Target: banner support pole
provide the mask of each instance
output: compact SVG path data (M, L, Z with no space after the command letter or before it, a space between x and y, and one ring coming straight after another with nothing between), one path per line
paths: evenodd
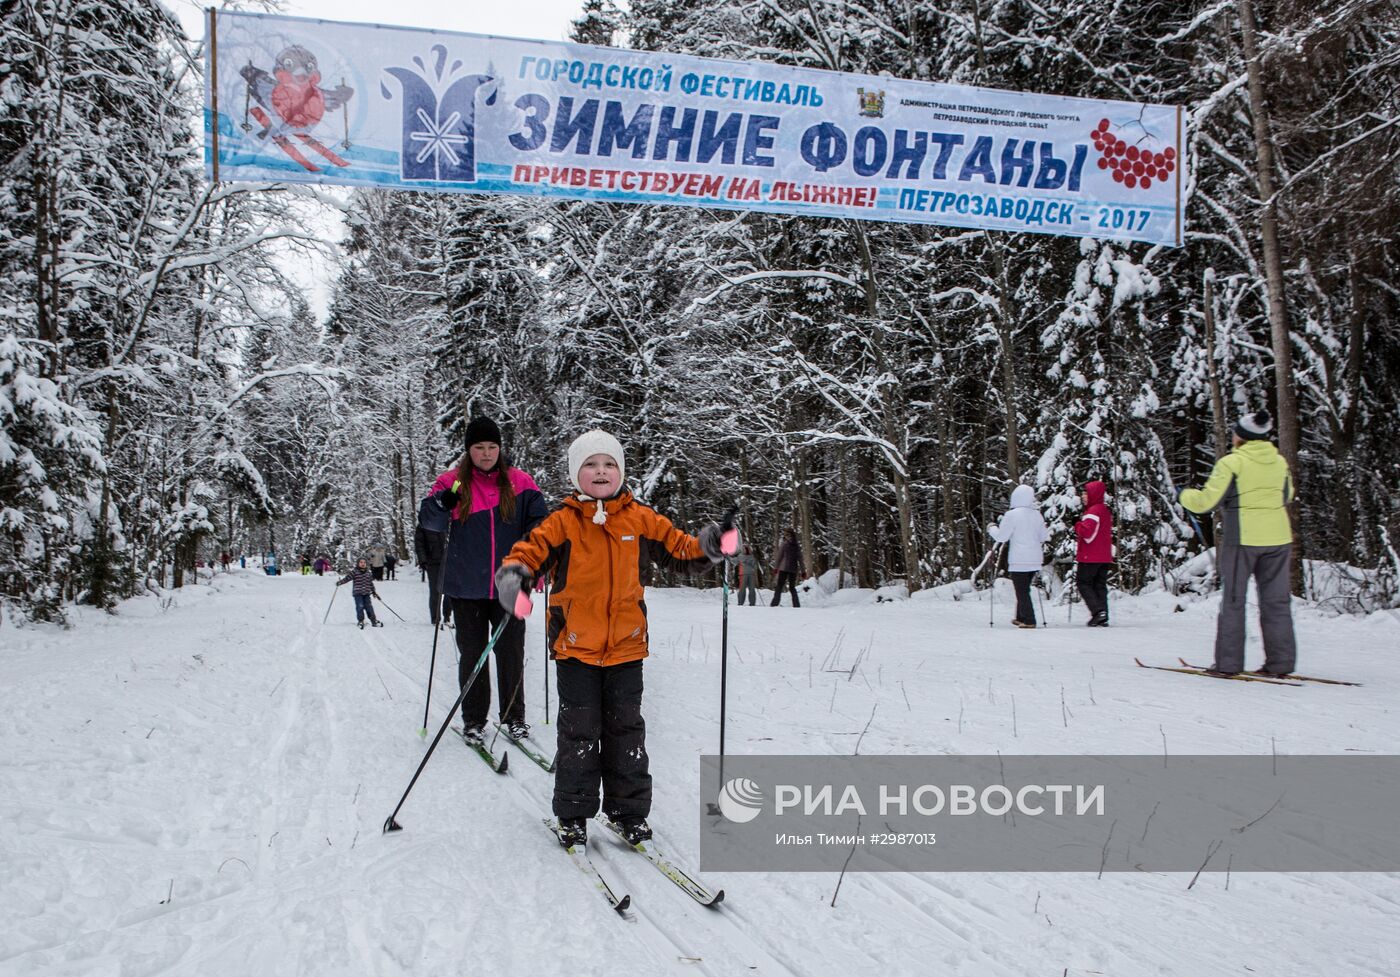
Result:
M214 7L207 8L209 23L211 109L212 113L211 126L212 182L217 185L219 181L219 160L220 156L219 137L219 108L217 46L217 36L216 32L217 12Z

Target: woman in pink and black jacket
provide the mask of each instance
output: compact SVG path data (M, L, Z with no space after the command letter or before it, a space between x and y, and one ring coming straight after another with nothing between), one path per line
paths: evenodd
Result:
M501 432L495 421L477 417L468 424L466 441L469 447L458 468L439 475L430 492L436 503L451 514L443 573L443 594L450 599L459 655L459 685L464 684L486 644L490 631L504 618L511 618L494 649L500 721L517 739L528 734L523 683L525 621L508 616L496 599L494 576L503 557L548 514L542 494L531 476L509 465L501 447ZM491 698L488 678L483 674L470 688L462 703L463 728L468 739L480 739L486 722Z
M1105 503L1105 484L1101 481L1092 481L1085 484L1081 499L1085 507L1083 516L1075 525L1077 541L1077 564L1076 585L1091 615L1088 627L1108 627L1108 573L1114 561L1112 537L1112 515Z

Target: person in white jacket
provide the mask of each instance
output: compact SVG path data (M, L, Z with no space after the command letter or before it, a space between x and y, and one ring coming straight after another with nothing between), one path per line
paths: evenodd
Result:
M1031 594L1032 579L1043 567L1043 545L1048 538L1048 529L1037 507L1034 491L1029 485L1018 485L1010 496L1010 508L998 524L990 524L987 531L996 542L1008 544L1008 568L1017 596L1016 615L1012 623L1021 628L1035 628L1037 624Z

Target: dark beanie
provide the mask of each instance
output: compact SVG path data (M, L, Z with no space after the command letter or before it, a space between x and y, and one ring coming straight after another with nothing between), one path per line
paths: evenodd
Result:
M1263 410L1242 415L1235 424L1234 433L1240 438L1245 441L1266 439L1272 430L1273 424L1272 418L1267 411Z
M481 442L491 442L499 445L503 444L500 428L493 420L483 417L472 418L468 425L465 442L467 447Z

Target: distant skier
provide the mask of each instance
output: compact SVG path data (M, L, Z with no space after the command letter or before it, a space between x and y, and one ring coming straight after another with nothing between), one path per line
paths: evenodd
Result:
M803 571L802 552L794 529L790 528L786 530L784 540L776 550L772 561L772 567L775 577L773 598L769 606L780 606L784 586L790 592L794 609L801 606L795 583Z
M436 627L443 612L451 607L443 599L440 589L440 580L445 550L445 538L449 523L449 515L434 496L428 495L419 504L417 525L414 536L415 558L428 584L430 616L431 621Z
M382 623L377 620L371 599L377 595L374 585L374 579L367 560L361 557L353 569L337 582L336 587L348 582L352 583L352 593L354 600L357 622L360 629L365 628L365 619L367 616L373 627L383 627Z
M1043 567L1043 545L1048 538L1048 529L1036 505L1035 493L1031 486L1022 484L1015 487L1010 498L1010 508L998 524L988 525L988 532L996 542L1008 544L1008 569L1017 597L1017 611L1012 623L1021 628L1034 629L1037 625L1031 593L1032 581Z
M302 575L311 575L312 571L312 562L309 554L303 553L300 557L300 571Z
M1245 608L1248 579L1254 577L1259 601L1259 616L1266 660L1258 675L1287 675L1296 668L1296 646L1291 611L1290 573L1293 536L1287 505L1296 497L1288 464L1268 438L1274 424L1266 410L1241 416L1234 427L1231 452L1217 462L1204 488L1182 490L1178 500L1185 509L1202 515L1220 505L1223 512L1223 537L1217 545L1217 566L1222 582L1222 601L1218 618L1213 673L1236 675L1244 668Z
M387 555L387 548L382 542L371 546L368 562L374 581L383 581Z
M1102 481L1087 482L1080 497L1085 508L1083 516L1074 526L1077 542L1076 559L1077 563L1076 586L1091 614L1087 627L1105 627L1109 626L1108 603L1108 575L1114 560L1112 538L1113 516L1104 501L1106 488Z
M736 560L737 570L736 590L738 594L737 602L741 607L747 598L750 606L757 606L757 587L761 585L761 572L757 559L752 553L751 547L746 544ZM794 589L794 603L796 604L796 594Z
M446 551L443 590L450 602L459 653L459 687L465 683L488 640L491 629L507 617L496 602L495 570L511 547L544 519L548 510L538 486L528 474L510 465L501 447L502 437L498 424L487 418L475 418L468 424L466 438L469 447L458 470L442 473L432 487L438 504L454 518ZM517 739L528 735L523 681L525 622L511 618L494 649L500 721ZM490 686L484 673L469 689L461 706L464 738L479 744L491 704Z
M396 568L399 561L396 553L391 551L385 555L385 578L389 580L396 580Z
M551 573L548 613L551 658L555 658L560 698L553 810L559 822L559 838L566 847L585 842L587 820L600 810L635 844L652 837L649 825L652 789L641 704L643 689L643 660L648 654L648 627L641 574L644 562L697 573L737 552L737 532L727 542L717 523L706 526L697 539L676 528L667 518L637 501L624 486L625 460L622 446L611 434L595 429L576 438L567 451L569 475L577 490L507 554L495 577L500 605L513 613L539 572Z

